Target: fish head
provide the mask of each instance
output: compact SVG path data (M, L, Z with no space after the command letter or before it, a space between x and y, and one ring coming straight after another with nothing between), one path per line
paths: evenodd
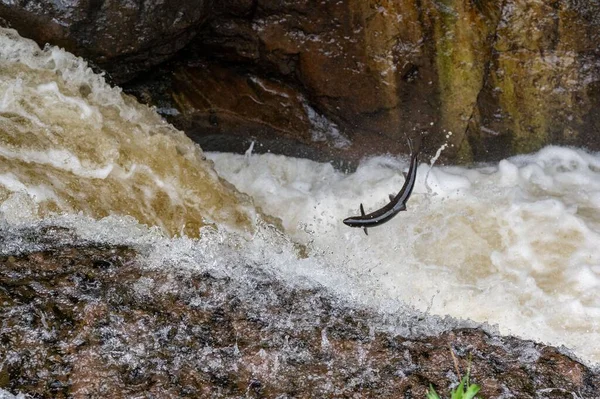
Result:
M357 219L353 217L350 217L345 219L344 218L343 223L346 225L352 227L359 227L357 224Z

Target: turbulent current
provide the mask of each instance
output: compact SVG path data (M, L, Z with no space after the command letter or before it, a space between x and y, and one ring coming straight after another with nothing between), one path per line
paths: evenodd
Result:
M54 213L82 213L96 217L103 217L115 212L132 216L139 222L162 227L169 235L197 234L198 228L209 223L225 223L231 226L248 227L251 223L252 211L246 202L232 190L225 188L203 157L201 150L181 133L166 123L153 110L139 104L132 98L121 94L120 89L110 87L81 60L53 46L40 50L34 42L20 38L15 31L3 29L0 33L0 190L1 210L10 218L42 217Z
M205 154L183 134L161 120L155 112L109 86L80 59L55 47L40 48L11 30L0 30L0 226L4 230L53 224L69 227L86 240L147 246L147 266L163 265L166 257L173 266L195 268L199 263L218 269L221 264L252 260L291 284L318 284L343 299L388 315L411 309L496 325L501 332L566 347L592 364L600 361L600 238L600 155L573 148L548 147L538 152L471 169L420 164L417 185L405 211L383 226L372 229L367 236L340 223L343 218L357 214L361 201L367 213L383 205L402 185L407 158L381 157L363 161L355 173L343 174L327 164L272 155ZM0 253L25 251L17 240L7 240ZM262 213L281 220L273 225L263 221Z

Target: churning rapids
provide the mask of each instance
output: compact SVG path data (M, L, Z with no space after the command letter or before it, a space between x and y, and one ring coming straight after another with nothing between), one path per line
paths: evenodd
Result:
M252 261L290 284L317 284L339 297L388 315L412 309L497 325L500 332L566 347L591 364L600 362L600 179L600 155L573 148L547 147L536 154L517 157L473 169L420 165L417 183L407 211L367 235L343 225L340 220L357 212L361 201L368 212L383 205L390 193L402 186L406 158L382 157L365 160L353 174L342 174L330 165L272 155L205 154L181 133L161 120L155 112L109 86L80 59L55 47L40 48L11 30L0 30L0 227L4 234L23 226L62 225L74 230L82 239L144 247L149 268L161 264L168 258L173 267L218 267L223 264ZM3 237L0 254L24 251L18 238ZM265 214L281 219L283 231L264 222L252 202ZM239 194L216 173L247 195Z

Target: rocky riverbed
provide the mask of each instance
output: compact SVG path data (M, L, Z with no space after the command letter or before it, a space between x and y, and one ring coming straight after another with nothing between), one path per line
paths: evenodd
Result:
M422 325L429 316L415 314L407 323L409 334L396 335L376 327L383 317L365 308L357 308L319 288L288 285L253 264L238 265L246 278L241 279L224 272L193 272L175 267L145 268L135 248L124 246L106 246L79 240L66 228L48 227L21 232L18 241L0 240L3 250L0 259L0 388L15 394L19 392L42 398L79 397L220 397L293 398L335 397L423 398L430 383L440 392L447 392L471 366L472 381L482 386L481 398L600 398L600 375L557 348L515 338L498 336L488 327L449 329L436 336L427 335Z

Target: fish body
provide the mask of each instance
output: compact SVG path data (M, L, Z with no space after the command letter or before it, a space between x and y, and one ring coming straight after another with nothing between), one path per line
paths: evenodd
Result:
M378 226L390 220L401 211L406 211L406 203L412 193L416 179L416 174L418 163L418 151L412 151L412 142L409 139L409 146L411 149L411 157L409 170L402 188L396 196L390 196L390 202L383 207L366 215L362 204L360 204L361 215L347 218L343 220L343 223L351 227L359 227L363 229L368 236L367 228Z

